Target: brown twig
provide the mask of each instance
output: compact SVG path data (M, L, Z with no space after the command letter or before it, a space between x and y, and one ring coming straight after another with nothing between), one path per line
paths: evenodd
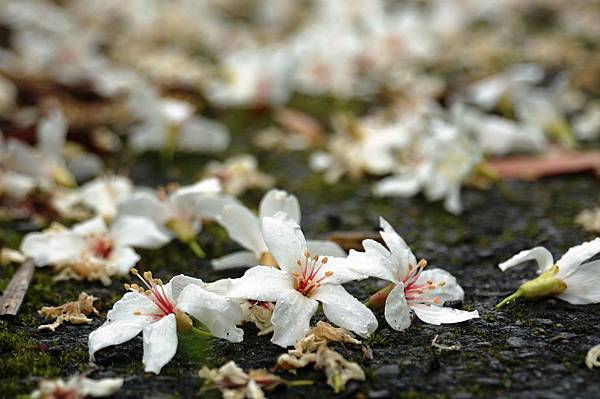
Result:
M33 260L29 259L23 263L15 273L12 278L3 294L0 298L0 316L10 315L11 316L16 316L26 294L31 281L35 266Z

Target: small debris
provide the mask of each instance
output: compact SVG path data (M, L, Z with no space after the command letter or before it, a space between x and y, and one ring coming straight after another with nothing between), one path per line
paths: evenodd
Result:
M600 232L600 207L597 207L593 209L587 209L580 212L577 216L575 220L577 224L581 225L585 230L591 233L596 233Z
M271 390L282 384L286 384L285 380L262 369L258 370L251 370L248 374L239 368L234 361L230 361L218 369L210 369L204 366L199 373L200 377L204 379L205 383L202 390L219 389L225 398L234 399L241 399L245 398L252 399L264 399L264 393L262 389Z
M431 346L436 349L437 349L441 352L442 351L458 351L462 349L461 345L450 345L450 346L437 343L437 341L439 337L440 336L436 334L433 339L431 343Z
M586 358L586 363L587 367L591 369L595 367L600 367L600 344L591 348L588 352Z
M94 380L81 375L74 375L66 381L62 379L50 380L42 380L39 384L38 389L31 393L30 397L33 399L42 399L71 398L75 399L89 397L103 397L112 395L122 387L123 383L123 378L109 378Z
M92 303L99 299L95 297L82 292L77 301L68 302L62 305L54 307L44 307L38 312L47 319L55 318L54 323L39 326L38 330L50 330L54 332L57 328L65 322L69 322L72 324L89 324L92 320L86 315L94 314L98 315L99 313Z

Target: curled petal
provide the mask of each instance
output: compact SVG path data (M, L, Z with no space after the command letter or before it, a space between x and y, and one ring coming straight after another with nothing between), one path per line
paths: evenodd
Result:
M415 313L419 319L426 323L436 325L457 323L469 320L475 318L479 318L479 314L477 310L473 311L466 311L450 308L432 305L422 304L411 304L410 307Z
M409 265L416 266L416 258L409 247L404 240L384 218L380 218L381 231L380 234L390 251L392 256L392 260L396 270L396 274L403 277L408 273Z
M522 251L515 255L511 258L506 261L499 264L498 266L503 272L526 261L535 260L538 265L538 272L540 273L554 264L553 258L551 253L545 248L540 246L527 250Z
M559 270L557 277L565 277L576 270L577 266L581 265L583 262L600 253L600 237L571 248L565 253L557 263Z
M279 297L275 306L271 320L274 330L271 341L279 346L286 347L294 344L303 337L310 327L310 321L318 307L318 302L313 299L307 298L295 290L290 290Z

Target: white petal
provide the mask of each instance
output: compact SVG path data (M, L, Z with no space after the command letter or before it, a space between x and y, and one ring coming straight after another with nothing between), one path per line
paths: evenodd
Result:
M271 342L283 347L294 345L297 341L303 337L310 327L310 323L311 319L318 307L318 302L313 299L307 298L295 290L290 290L280 296L275 306L271 320L274 330Z
M232 342L241 342L243 339L243 330L235 326L242 321L242 311L239 302L227 299L217 294L208 291L194 284L186 286L179 296L177 303L177 307L195 318L204 324L214 336L228 340Z
M341 327L354 332L363 337L369 337L378 327L377 319L367 307L350 294L340 285L324 285L316 289L312 298L320 301L323 305L323 310L327 318L334 323Z
M268 251L267 247L263 239L261 225L258 218L247 208L241 205L231 204L224 207L221 214L217 217L217 221L226 229L230 238L241 245L246 249L253 252L257 259L261 253Z
M217 259L212 260L212 265L214 270L223 270L231 268L244 267L252 267L257 265L257 259L254 253L249 251L240 251L222 257Z
M35 187L36 185L35 179L29 176L11 171L5 171L0 176L0 189L2 193L13 198L20 200L24 199Z
M450 308L432 305L422 304L415 304L411 303L410 307L415 313L419 319L426 323L436 325L457 323L469 320L475 318L479 318L479 314L477 310L473 311L466 311Z
M449 187L446 193L444 202L444 206L447 211L455 215L459 215L462 211L461 194L461 184L457 185L453 185Z
M134 312L149 314L156 312L156 306L146 297L140 294L134 293L126 293L121 300L119 300L107 314L107 322L90 334L88 342L90 357L93 361L94 354L99 350L106 347L120 344L129 340L136 336L145 327L152 322L151 318L135 315Z
M401 276L406 276L409 270L409 265L416 266L416 259L410 248L402 238L384 218L380 218L380 225L382 229L380 234L386 244L392 255L393 263L395 266L396 275Z
M171 291L171 295L173 299L177 302L179 296L186 286L192 284L203 288L207 285L200 279L181 274L173 277L170 281Z
M132 193L132 183L128 178L120 176L104 176L83 185L79 190L84 204L95 211L99 215L106 218L113 218L117 210L117 204L125 200Z
M260 219L267 217L273 217L280 211L284 212L297 223L300 224L301 218L301 212L299 202L295 195L294 195L282 190L273 189L273 190L268 191L262 199L259 206L259 215Z
M178 149L187 152L220 152L226 149L230 142L230 136L226 127L221 123L200 117L193 117L184 123L179 132L178 141Z
M527 261L531 260L535 260L538 265L538 271L540 273L549 267L551 267L554 263L552 255L546 248L540 246L527 250L522 251L512 257L508 260L499 264L498 266L503 272L515 266Z
M571 248L555 263L559 266L559 272L556 277L565 277L576 270L577 266L581 265L585 261L596 255L600 252L600 237L595 239Z
M222 213L222 210L229 205L241 205L235 197L227 194L210 194L206 195L198 196L195 200L192 210L193 214L207 220L216 220L217 216Z
M231 287L227 293L227 297L241 299L249 299L261 301L275 301L285 292L293 288L292 281L289 275L284 271L268 266L255 266L245 272L244 276L231 282Z
M124 381L123 378L105 378L97 380L82 377L80 380L80 387L79 393L84 396L99 397L108 396L112 395L118 391L122 386Z
M364 279L366 276L355 271L350 266L350 261L348 258L328 257L328 261L320 269L315 275L314 279L316 280L323 279L323 284L330 285L342 284L347 282ZM316 263L319 264L324 257L319 257ZM298 269L294 269L295 272Z
M178 343L176 323L176 319L173 313L163 317L158 321L144 328L143 333L144 346L143 361L146 372L152 372L158 375L161 370L176 354Z
M143 217L133 216L123 216L116 219L111 228L111 236L114 242L121 246L131 246L140 248L153 249L161 247L170 241L170 237L160 230L152 220Z
M572 304L591 304L600 302L600 261L593 261L580 266L562 280L567 284L567 289L557 297Z
M262 227L264 239L270 252L274 257L281 269L293 272L296 268L296 264L297 260L304 259L304 253L307 248L306 241L299 225L283 212L279 212L273 217L265 217L262 221Z
M55 109L45 118L40 121L37 130L37 134L40 150L46 154L54 158L60 158L65 141L67 131L67 127L65 119L61 111L57 109Z
M435 289L425 291L422 297L427 298L432 298L436 297L440 299L442 303L446 301L462 301L464 297L464 292L461 286L457 282L456 278L448 272L442 269L429 269L422 272L417 280L416 284L425 284L429 281L431 281L435 287Z
M398 175L387 177L382 179L374 185L373 192L375 196L388 196L411 197L417 194L421 188L421 184L416 174L409 173L411 174Z
M150 150L157 150L161 149L165 146L167 139L168 128L164 122L155 118L156 120L136 125L132 128L128 138L129 138L128 143L135 151L140 152Z
M134 216L145 217L151 219L159 226L163 226L172 216L172 214L165 203L156 197L156 196L153 192L141 191L134 194L126 200L118 205L118 216Z
M130 247L117 247L112 251L111 258L112 267L114 268L113 273L115 274L124 275L128 274L131 268L135 266L138 261L140 260L140 256Z
M402 331L408 328L411 324L411 320L410 309L405 298L404 291L404 284L400 281L392 290L388 296L385 304L384 315L387 322L392 328L398 331Z
M349 268L354 271L365 276L378 278L393 282L397 282L396 273L396 267L392 261L391 254L384 246L373 240L368 239L361 242L366 252L359 252L352 249L347 257Z
M69 231L63 231L61 232L52 232L30 233L25 236L20 247L20 251L25 255L32 258L37 266L44 266L48 265L74 261L78 259L87 247L86 241L80 236Z
M340 257L346 257L347 255L345 251L336 243L332 241L322 240L307 240L307 248L310 253L313 254L325 256Z
M102 235L108 232L107 226L102 217L98 216L83 222L73 225L72 230L75 233L81 236L96 235Z

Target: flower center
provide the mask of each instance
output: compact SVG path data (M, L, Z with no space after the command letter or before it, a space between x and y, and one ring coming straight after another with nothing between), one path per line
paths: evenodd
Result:
M434 285L433 281L429 280L424 283L417 284L417 282L422 272L427 265L427 261L421 258L416 267L409 265L409 274L403 279L405 296L407 301L430 302L438 305L442 303L439 297L428 298L421 296L428 290L432 290L436 288L436 286L442 287L446 284L443 280Z
M103 259L107 259L111 255L113 247L113 243L109 236L105 235L95 236L91 238L91 251L94 256Z
M170 314L178 314L175 305L166 293L161 280L159 279L154 279L151 272L149 271L144 272L143 276L133 267L130 272L139 278L147 289L144 288L136 284L125 284L124 286L127 290L140 293L145 295L156 305L157 309L156 313L145 314L138 311L133 314L137 315L148 316L159 319Z
M305 250L303 259L297 259L297 270L292 273L295 280L294 284L294 288L304 296L309 296L317 288L321 285L322 281L331 276L334 272L330 271L326 271L320 278L317 278L321 269L327 262L329 258L325 257L319 259L319 255L311 256L309 252Z

